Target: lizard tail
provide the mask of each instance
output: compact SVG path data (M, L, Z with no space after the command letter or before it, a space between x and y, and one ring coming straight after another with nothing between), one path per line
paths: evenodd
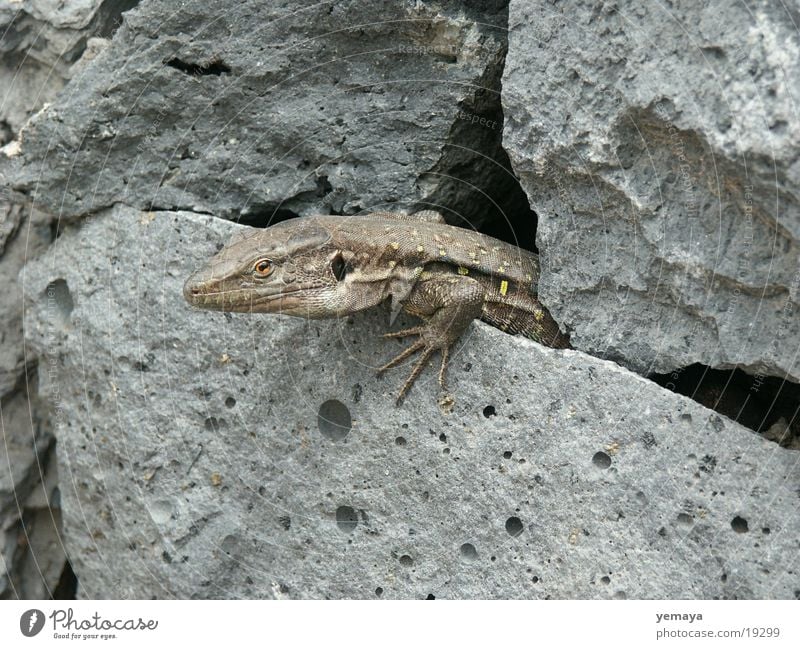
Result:
M515 335L522 335L548 347L559 349L571 349L569 338L567 334L561 332L558 325L547 310L539 305L533 313L525 309L507 304L494 304L486 305L481 315L481 319L507 333Z

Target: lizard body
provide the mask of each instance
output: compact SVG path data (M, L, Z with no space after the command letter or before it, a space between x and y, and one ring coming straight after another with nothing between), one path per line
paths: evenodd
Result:
M399 402L437 349L443 356L438 380L443 388L449 349L473 319L479 318L508 333L521 334L554 348L569 347L568 340L537 297L539 264L537 255L483 234L446 224L437 212L425 211L410 215L382 212L354 217L318 216L293 219L235 236L205 267L188 278L183 289L186 300L196 307L223 311L279 313L314 319L346 316L391 299L393 320L401 309L424 320L422 325L386 335L390 337L418 336L417 340L378 371L395 366L416 352L421 354L398 396Z

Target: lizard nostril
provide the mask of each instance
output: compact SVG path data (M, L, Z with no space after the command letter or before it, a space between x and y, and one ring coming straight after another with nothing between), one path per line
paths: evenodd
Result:
M201 293L200 284L190 281L185 282L183 292L186 299L196 297Z

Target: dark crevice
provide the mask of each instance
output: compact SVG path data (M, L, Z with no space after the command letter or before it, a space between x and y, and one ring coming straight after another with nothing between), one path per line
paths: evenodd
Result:
M105 0L92 19L91 23L85 30L84 35L77 39L71 48L61 54L61 60L72 64L82 57L86 49L89 36L95 36L107 39L111 39L123 22L123 13L137 6L141 0Z
M688 397L742 425L787 448L800 449L800 385L777 377L746 373L740 369L726 370L713 369L702 364L694 364L665 374L654 374L649 377L664 388Z
M62 225L67 224L72 224L79 221L115 208L121 206L138 211L142 211L142 206L124 201L112 201L108 203L96 205L79 216L73 217L68 216L50 217L53 219L60 219ZM218 217L218 215L213 213L200 210L192 206L170 205L160 205L150 202L143 211L150 212L176 212L183 211L201 215Z
M104 3L104 12L105 16L102 22L98 26L96 34L99 37L108 39L112 38L123 22L123 13L139 5L140 0L112 0Z
M0 119L0 146L3 146L14 139L14 133L12 128L8 122L4 119Z
M231 68L220 59L215 58L201 64L183 61L182 59L173 56L164 60L166 66L171 67L191 76L219 76L222 74L227 74L231 72Z
M318 197L323 197L329 194L334 190L327 176L323 175L317 178L315 182L317 187L316 192Z
M502 218L491 221L482 229L484 233L527 250L539 253L536 244L536 234L538 222L538 215L531 209L527 196L522 188L518 178L514 175L509 158L505 150L501 149L498 153L497 162L504 170L505 175L502 182L495 187L496 200L502 195L505 199Z
M61 235L60 222L58 219L50 220L49 227L50 241L51 243L57 239Z
M206 216L216 216L215 214L197 209L191 206L160 206L151 203L145 211L150 212L176 212L183 211ZM124 203L119 202L112 205L117 205L122 204L137 210L140 208Z
M264 228L286 220L299 217L297 213L284 207L280 207L281 203L273 204L251 205L236 218L232 220L242 225L246 225L259 228Z
M60 578L52 594L52 599L57 600L72 600L76 599L78 580L73 570L69 561L66 561L63 568Z
M463 0L459 9L465 13L476 22L497 24L502 25L504 29L508 27L508 10L509 0Z
M498 30L494 36L506 42L498 58L488 64L474 94L461 102L441 157L433 168L421 176L420 182L431 186L432 190L413 210L434 209L441 212L450 224L474 229L532 252L537 252L536 241L537 215L531 208L527 196L514 172L508 155L502 144L504 117L501 101L501 83L507 45L507 34ZM477 179L481 179L479 186L472 187Z

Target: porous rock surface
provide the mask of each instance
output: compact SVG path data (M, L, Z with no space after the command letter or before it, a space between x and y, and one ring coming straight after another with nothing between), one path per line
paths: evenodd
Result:
M54 591L64 567L65 552L60 535L60 506L58 493L58 475L54 449L54 440L46 421L41 421L38 414L47 411L22 389L3 397L0 407L0 431L2 438L0 449L0 545L0 599L49 599Z
M2 34L0 41L0 53L7 55L17 55L32 59L48 66L62 66L65 70L81 57L85 50L87 42L92 36L109 36L121 22L121 13L137 4L136 0L73 0L69 2L54 2L50 0L0 0L0 27Z
M66 541L85 597L571 598L783 598L797 596L800 526L798 453L783 449L685 397L673 394L615 364L574 351L551 350L480 324L473 325L456 348L449 376L453 407L437 407L435 370L427 369L401 408L393 402L408 365L377 380L374 369L399 349L399 342L382 340L388 313L380 310L339 321L310 322L286 317L212 313L190 309L181 296L182 283L239 225L189 213L143 212L120 206L70 227L56 241L53 254L27 266L23 278L28 304L26 328L29 341L55 370L41 375L41 393L61 404L56 423Z
M459 215L482 223L508 199L511 175L496 164L501 134L498 94L505 40L505 8L503 2L467 3L451 1L404 3L351 0L323 3L312 0L183 2L148 0L127 13L111 44L73 81L55 103L28 124L8 175L16 189L36 193L41 207L68 219L120 203L147 209L181 208L262 225L285 214L351 213L392 204L444 204ZM473 129L461 115L487 117L496 129Z
M119 21L121 12L135 3L127 0L79 0L53 3L47 0L0 0L0 148L0 270L0 401L0 568L0 598L47 599L55 592L66 560L60 537L60 517L57 474L52 427L47 419L54 404L42 404L37 395L38 358L24 347L22 325L22 292L16 278L27 259L40 255L53 238L49 216L36 209L29 197L11 190L5 162L19 151L21 133L30 118L58 95L69 78L78 73L105 43Z
M590 353L614 359L640 372L665 372L697 362L720 368L735 367L800 381L800 122L796 108L800 103L800 44L796 13L780 2L763 2L752 8L722 1L637 5L580 1L557 4L510 0L509 49L503 78L504 144L539 220L538 239L544 270L539 290L555 317L571 331L573 344Z
M75 71L73 65L91 49L90 40L109 37L121 22L121 13L136 4L136 0L71 0L67 2L53 2L49 0L0 0L0 147L17 134L31 116L47 102L52 101Z
M430 201L473 216L479 225L505 204L513 177L493 163L500 150L499 80L504 45L505 3L420 2L416 3L206 3L141 2L134 0L79 0L64 3L45 0L0 0L0 280L12 289L0 293L0 420L5 452L0 467L0 597L44 598L55 591L65 558L59 535L60 516L50 413L60 414L61 402L51 393L44 408L37 396L37 372L47 372L52 355L43 360L22 343L20 269L27 258L41 254L65 221L119 202L144 206L176 205L264 224L275 214L350 211L389 201ZM465 116L493 124L493 129L471 130Z
M479 227L518 209L519 223L529 216L500 151L500 78L506 44L504 2L221 2L0 0L0 88L11 88L0 101L0 279L13 289L0 295L0 410L4 447L0 460L0 596L48 597L57 580L65 545L84 597L428 597L449 598L798 597L798 455L610 362L575 351L553 351L476 323L459 344L449 373L453 405L437 404L435 369L427 370L402 408L393 403L408 366L377 380L374 370L402 347L381 338L389 315L380 309L335 323L193 311L182 301L181 284L237 227L199 212L264 226L274 216L434 205ZM788 112L797 64L785 17L767 3L750 16L727 6L676 4L675 13L690 36L665 20L658 35L646 16L576 4L512 3L510 56L502 89L506 144L540 222L543 297L580 347L646 373L698 361L796 376L797 122ZM22 293L27 301L25 340L20 327ZM680 40L706 34L699 50Z
M50 596L57 583L66 559L63 546L58 537L60 518L58 505L57 476L52 428L48 421L49 404L42 404L37 395L37 359L32 352L25 352L22 327L23 291L16 278L26 260L42 255L50 241L50 228L24 203L6 202L0 193L0 305L0 598L44 599Z

